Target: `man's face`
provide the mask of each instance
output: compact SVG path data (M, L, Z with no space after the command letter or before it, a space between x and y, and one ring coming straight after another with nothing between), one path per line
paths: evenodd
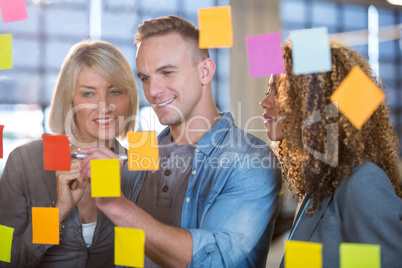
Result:
M138 47L136 60L137 70L137 74L142 82L145 96L155 111L161 124L173 126L186 122L193 117L199 115L197 111L201 108L198 104L202 96L202 86L201 82L202 72L200 65L195 66L192 60L194 49L182 37L175 33L171 33L166 35L150 37L142 41Z

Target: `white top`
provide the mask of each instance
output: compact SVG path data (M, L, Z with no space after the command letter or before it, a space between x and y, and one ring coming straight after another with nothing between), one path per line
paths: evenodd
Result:
M96 225L96 222L94 222L92 223L82 224L82 233L85 244L87 248L92 244L92 241Z

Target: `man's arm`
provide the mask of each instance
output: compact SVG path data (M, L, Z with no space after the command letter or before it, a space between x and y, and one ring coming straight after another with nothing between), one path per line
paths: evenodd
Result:
M166 225L156 220L131 201L126 198L122 193L121 197L115 198L96 198L96 202L100 210L102 210L107 217L112 220L115 225L123 227L142 229L146 233L145 248L145 254L157 264L164 267L186 267L190 262L192 258L192 237L189 231L182 229Z
M140 229L144 230L146 238L145 241L145 254L157 264L164 267L185 267L191 262L192 256L192 237L190 232L184 229L169 226L158 221L131 201L126 198L122 193L120 197L112 198L96 198L96 203L98 207L116 226ZM118 156L108 149L99 147L92 149L81 149L81 152L89 154L89 156L83 160L81 172L83 175L83 180L90 178L90 159L114 158Z

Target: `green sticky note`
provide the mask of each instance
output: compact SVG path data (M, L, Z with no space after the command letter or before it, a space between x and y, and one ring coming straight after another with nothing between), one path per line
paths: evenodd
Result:
M367 244L345 243L340 244L340 268L380 268L381 266L380 245Z
M11 34L1 34L0 37L0 70L5 69L9 69L13 67L12 54L12 38Z
M91 197L119 197L121 193L120 184L120 170L119 159L94 159L90 161L91 169Z
M14 228L9 227L2 225L0 225L0 261L7 262L11 263L11 256L12 240L13 236Z
M145 232L140 229L136 229L119 227L115 227L115 265L127 266L132 267L144 267L144 256L145 236Z
M285 244L285 268L322 268L322 244L318 243L305 242L299 241L287 241Z

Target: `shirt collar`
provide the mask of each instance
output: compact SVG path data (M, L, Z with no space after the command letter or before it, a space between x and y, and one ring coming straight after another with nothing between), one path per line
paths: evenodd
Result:
M210 130L206 133L204 135L195 145L198 149L206 154L210 154L210 153L221 141L226 135L228 130L234 123L234 118L230 112L220 112L221 117ZM170 128L166 127L158 136L158 143L163 139L163 137L170 133Z

